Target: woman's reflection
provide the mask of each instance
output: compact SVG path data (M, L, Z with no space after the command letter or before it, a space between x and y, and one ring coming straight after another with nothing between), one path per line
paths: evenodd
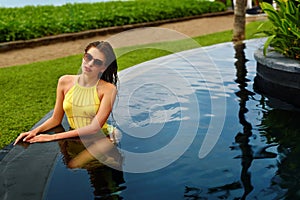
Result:
M118 147L121 135L116 133L113 143L110 138L101 136L104 134L100 134L87 137L79 137L60 140L57 141L58 144L63 157L63 161L68 169L82 169L87 170L91 185L94 189L94 195L95 199L122 199L119 193L126 188L123 183L125 183L122 170L123 158L117 147ZM55 127L46 132L48 134L53 134L63 132L69 127L69 125L65 118L60 125ZM22 141L17 144L27 148L32 144ZM38 124L48 119L48 115L40 121Z
M113 156L109 156L109 154L102 155L101 145L103 141L93 141L90 146L86 147L86 140L84 143L78 139L66 139L58 142L62 153L64 162L68 168L72 169L77 168L86 169L90 177L91 184L94 189L94 194L95 198L116 199L122 199L118 194L118 192L126 188L120 185L125 183L123 176L123 172L120 170L122 165L122 158L121 154L117 150L117 148L111 150ZM100 159L105 161L104 163L99 161L99 157ZM96 156L95 153L99 153Z

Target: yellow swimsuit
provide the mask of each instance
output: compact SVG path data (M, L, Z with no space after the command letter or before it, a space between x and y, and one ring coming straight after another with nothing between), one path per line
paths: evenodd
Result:
M94 117L95 117L100 106L100 102L97 91L97 87L99 80L93 87L84 87L79 85L77 80L70 90L66 93L65 98L63 102L63 108L67 117L71 129L77 129L89 125L92 121ZM103 132L107 135L111 133L113 127L105 123L102 128Z

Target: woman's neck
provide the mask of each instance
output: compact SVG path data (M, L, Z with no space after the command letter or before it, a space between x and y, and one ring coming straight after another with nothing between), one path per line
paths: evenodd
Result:
M88 76L84 74L80 74L79 77L78 81L79 85L86 87L91 87L95 85L96 85L97 81L98 83L99 78L95 76L91 77L92 76Z

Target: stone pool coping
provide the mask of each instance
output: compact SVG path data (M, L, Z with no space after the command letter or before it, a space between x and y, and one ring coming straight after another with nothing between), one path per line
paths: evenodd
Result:
M299 107L300 105L299 101L300 99L300 61L294 59L288 58L283 55L275 51L269 52L264 56L262 48L260 48L254 52L254 57L257 62L257 75L254 81L256 90L260 93L265 95L270 98L275 98L285 101L280 103L286 107L285 102L294 106Z
M288 58L283 55L273 51L268 52L266 56L263 53L263 52L262 48L259 48L258 50L254 52L254 56L257 61L263 65L267 66L269 68L278 70L288 72L300 73L300 61L298 61L294 59Z
M57 142L51 142L47 143L39 143L32 145L26 144L13 146L12 144L8 146L7 152L3 159L0 162L0 199L11 200L20 199L21 196L23 200L43 199L44 194L49 180L48 177L50 177L51 173L60 150L59 146ZM34 125L32 129L38 126L52 116L53 110L52 110L43 117L39 122ZM61 125L60 127L55 128L50 132L61 132L63 127ZM62 125L65 125L66 121L63 121Z

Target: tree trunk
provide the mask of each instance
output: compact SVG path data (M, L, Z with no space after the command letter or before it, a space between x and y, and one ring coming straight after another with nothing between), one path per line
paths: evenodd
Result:
M246 10L246 6L247 0L236 0L236 3L234 9L234 23L233 32L233 36L232 40L235 42L241 41L245 39L245 23L246 19L245 18Z

